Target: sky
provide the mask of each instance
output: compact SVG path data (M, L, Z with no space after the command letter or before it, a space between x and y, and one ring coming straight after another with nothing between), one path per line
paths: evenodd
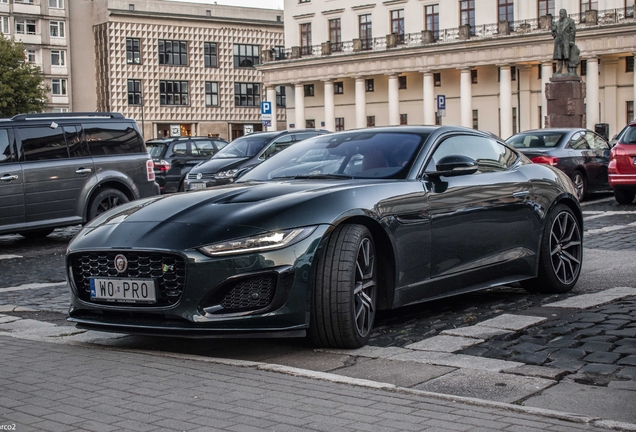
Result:
M187 1L195 3L205 3L212 4L216 3L220 5L240 6L265 8L276 9L282 10L284 5L284 0L171 0L174 1Z

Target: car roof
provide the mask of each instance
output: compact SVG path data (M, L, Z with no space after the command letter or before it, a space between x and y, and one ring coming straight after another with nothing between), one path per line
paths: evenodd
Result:
M531 133L541 133L550 132L565 133L575 131L591 131L585 128L544 128L540 129L535 129L523 131L513 135L519 135Z

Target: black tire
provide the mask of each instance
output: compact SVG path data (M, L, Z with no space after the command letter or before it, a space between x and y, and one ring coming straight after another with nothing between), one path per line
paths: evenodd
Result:
M88 213L88 220L91 220L108 210L122 204L129 202L128 197L122 192L116 189L108 188L100 192L91 200Z
M373 238L368 229L361 225L351 224L337 227L332 234L325 249L318 259L311 309L309 335L313 343L320 346L339 348L360 348L368 342L373 326L376 310L377 286L377 266Z
M536 278L522 282L522 286L530 292L543 293L564 293L570 291L575 285L580 275L583 256L582 229L579 223L571 209L562 204L558 204L551 211L546 219L539 254L539 270Z
M636 192L635 191L623 190L614 190L614 195L615 199L619 204L626 205L631 204L636 196Z
M182 179L178 187L178 192L185 192L185 186L184 182L185 178L183 179Z
M577 197L580 202L584 201L587 195L587 179L584 173L579 170L573 172L571 178L572 182L575 188Z
M55 230L52 228L49 228L45 229L36 230L32 231L20 232L18 234L28 239L38 239L43 238L47 236L53 232Z

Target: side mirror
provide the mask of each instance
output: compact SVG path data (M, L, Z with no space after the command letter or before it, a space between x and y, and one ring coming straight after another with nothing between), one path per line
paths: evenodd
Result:
M478 163L473 159L467 156L461 155L449 155L441 158L436 165L436 171L425 173L431 177L447 176L447 177L473 174L478 171Z

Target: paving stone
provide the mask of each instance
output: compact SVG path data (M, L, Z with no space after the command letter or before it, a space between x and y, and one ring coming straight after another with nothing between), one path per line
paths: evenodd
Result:
M626 328L619 330L617 330L607 331L606 334L616 336L629 338L633 338L636 337L636 327L634 328Z
M531 365L543 365L548 359L548 353L527 352L525 353L521 353L513 356L508 360L515 361Z
M605 342L601 342L595 341L597 342L587 342L578 348L583 350L589 353L594 352L602 351L607 352L611 350L614 345L611 343Z
M445 330L441 332L442 335L459 336L468 337L486 340L493 338L493 337L509 333L511 332L508 330L504 330L491 328L487 328L482 326L476 326L474 325L472 326L463 327L455 329Z
M619 346L612 351L613 352L621 354L632 355L636 355L636 346L632 346L622 345L624 346Z
M477 325L487 327L505 330L519 331L531 326L547 321L547 318L542 317L518 315L506 314L501 315L492 319L478 323Z
M540 345L532 343L527 342L523 342L514 346L513 351L520 353L530 353L538 351L543 349L545 347L542 345Z
M558 368L532 365L526 365L528 364L504 371L501 373L509 373L511 374L527 376L558 380L564 376L569 372Z
M603 333L603 331L594 327L595 328L590 328L582 329L576 332L574 335L575 338L579 338L586 337L595 336L599 335Z
M512 354L510 350L505 350L494 348L496 349L491 349L481 355L485 356L483 357L492 358L498 358L505 359L509 357Z
M616 345L625 346L636 346L636 338L623 338L615 342Z
M630 355L618 361L619 366L620 365L627 366L636 366L636 355Z
M636 381L636 367L623 367L619 373L617 375L618 378L623 379L633 380Z
M593 363L585 366L581 368L578 372L580 374L597 375L608 376L614 374L619 368L616 366L608 364L603 364Z
M565 370L569 372L577 372L581 368L587 364L581 361L576 361L565 359L558 359L545 364L543 365L546 366L555 368Z
M612 381L608 384L608 388L620 389L621 390L628 390L636 392L636 381L632 380L626 381L619 381L613 380L615 381Z
M596 363L611 364L616 362L621 356L621 355L617 353L603 352L595 352L590 354L581 360L591 363Z
M612 343L619 339L618 338L617 336L601 335L597 335L599 336L594 336L586 337L579 340L582 342L605 342Z
M575 346L579 345L579 341L575 339L568 337L559 337L549 341L547 345L550 347L561 348L571 348Z
M547 304L545 306L550 307L571 308L586 309L605 304L627 297L636 295L636 288L626 287L618 287L598 293L575 296L565 300Z
M568 348L564 348L550 354L550 358L553 359L577 360L583 358L586 354L585 350Z
M482 339L469 338L454 336L439 335L419 342L408 345L405 348L416 350L443 352L449 353L459 351L470 346L479 344L485 341Z
M462 354L477 356L481 356L485 354L485 353L489 351L488 348L481 346L473 346L465 349L460 352Z
M577 315L577 317L579 322L594 323L600 323L606 320L607 319L607 315L605 314L593 313L585 313Z
M631 320L627 319L617 319L616 317L612 316L612 319L607 320L603 323L606 324L608 324L620 326L624 326L631 323Z

